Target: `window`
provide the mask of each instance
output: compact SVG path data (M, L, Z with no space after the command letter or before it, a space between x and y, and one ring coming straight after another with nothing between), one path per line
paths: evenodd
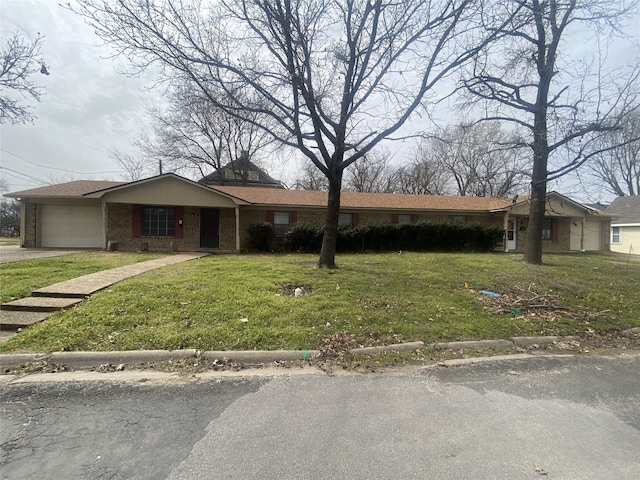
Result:
M274 227L274 238L282 238L287 230L290 223L290 212L286 211L275 211L273 223Z
M246 172L239 171L235 171L227 168L224 172L225 179L230 180L243 180L243 174ZM255 181L259 181L259 175L258 171L247 171L246 174L248 180Z
M142 208L142 236L174 236L174 208L170 207L150 207L146 206Z
M466 223L467 219L467 217L463 215L454 215L452 219L454 223Z
M398 223L401 224L407 224L412 222L411 215L409 214L399 214L398 217Z
M339 216L338 225L341 226L351 226L353 223L353 215L350 213L340 213Z
M611 243L614 244L620 244L622 243L621 238L622 237L621 233L621 227L611 227Z
M552 219L550 218L544 218L543 223L542 240L552 240Z

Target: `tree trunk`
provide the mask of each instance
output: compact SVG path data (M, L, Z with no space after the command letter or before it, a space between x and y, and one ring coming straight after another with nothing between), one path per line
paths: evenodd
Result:
M329 185L327 211L326 222L325 222L323 239L318 266L319 268L330 269L336 268L335 257L337 244L338 224L340 209L340 201L342 182L342 170L330 170L328 175Z
M549 153L548 149L546 115L546 107L539 107L534 119L534 139L533 143L534 161L533 165L529 216L529 220L527 230L527 241L523 261L530 264L542 265L542 238L546 201L547 173L548 159Z

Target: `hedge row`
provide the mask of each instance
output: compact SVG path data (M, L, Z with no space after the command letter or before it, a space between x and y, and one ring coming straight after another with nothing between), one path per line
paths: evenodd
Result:
M375 224L340 227L338 233L337 250L341 252L386 251L406 250L413 251L491 251L503 240L504 231L501 227L492 225L449 223L421 222L413 224ZM285 235L283 246L286 250L313 252L320 251L324 229L319 225L297 224ZM251 240L255 245L268 243L269 234L265 235L263 229L261 239Z

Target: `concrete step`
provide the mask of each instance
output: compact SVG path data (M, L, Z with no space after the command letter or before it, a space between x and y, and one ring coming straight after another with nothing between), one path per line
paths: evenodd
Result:
M71 307L83 301L82 299L70 298L33 297L29 297L5 303L0 306L0 310L36 312L53 312Z
M0 310L0 331L16 331L19 329L25 328L36 323L38 323L44 320L49 316L49 312L38 312L14 311Z

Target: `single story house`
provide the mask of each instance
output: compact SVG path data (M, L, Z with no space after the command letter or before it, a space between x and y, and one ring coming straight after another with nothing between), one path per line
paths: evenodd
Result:
M621 253L640 255L640 196L625 196L616 198L604 212L616 217L611 222L610 245L610 251Z
M21 200L21 242L23 247L108 248L110 243L121 250L182 251L209 249L224 251L241 251L247 249L249 243L247 228L250 224L268 222L274 224L274 237L279 237L294 223L323 224L327 202L327 192L239 186L204 185L170 173L128 183L96 181L77 181L16 192L6 195ZM524 251L529 208L527 200L474 197L361 193L343 192L341 199L340 225L429 221L474 222L504 226L506 239L499 249L506 251ZM609 216L552 191L548 196L544 230L544 250L548 252L591 251L609 251Z

